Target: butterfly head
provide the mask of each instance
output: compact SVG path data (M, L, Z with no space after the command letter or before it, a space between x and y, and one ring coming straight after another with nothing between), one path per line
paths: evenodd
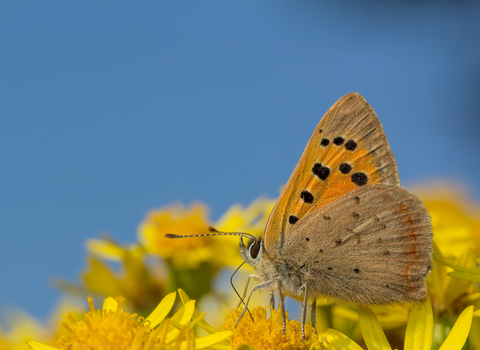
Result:
M254 238L249 239L246 246L241 236L239 244L240 253L245 262L246 261L248 265L254 267L261 261L262 255L263 245L262 238L258 239L252 236Z

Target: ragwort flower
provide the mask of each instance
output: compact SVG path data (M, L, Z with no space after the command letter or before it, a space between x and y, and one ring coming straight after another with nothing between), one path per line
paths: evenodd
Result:
M138 238L140 243L148 252L160 255L169 262L169 266L173 266L177 269L197 269L200 264L206 261L219 267L227 265L236 266L242 261L238 252L238 243L230 237L223 239L216 237L200 237L180 239L167 239L164 234L171 233L182 235L194 235L209 234L208 227L212 226L221 231L241 231L261 235L269 214L274 205L274 201L260 198L245 208L238 204L233 206L215 223L209 223L206 206L196 203L185 209L182 205L171 206L151 211L140 225L138 232Z
M41 340L44 343L53 345L57 343L59 338L67 332L57 323L60 316L67 310L73 310L72 315L79 315L83 314L83 307L66 300L62 300L51 313L46 321L41 322L30 315L18 310L9 313L2 323L5 324L5 328L0 328L0 349L5 350L24 350L26 347L25 343L33 339Z
M256 307L250 311L254 321L253 322L249 314L245 314L237 326L235 327L236 322L242 311L243 307L234 308L226 319L221 329L230 330L234 333L230 338L230 346L236 349L242 344L248 344L257 350L294 350L307 349L320 346L314 329L309 325L305 325L305 341L302 341L301 327L300 322L292 320L288 320L288 311L286 312L287 324L285 334L283 334L283 323L280 311L271 309L268 305L266 308ZM272 316L267 319L267 308L272 311Z
M427 279L427 285L430 297L432 301L434 315L436 316L435 331L433 339L434 347L439 346L452 327L460 312L470 305L480 307L480 294L477 281L480 281L480 270L477 266L477 261L480 250L480 206L470 201L461 189L450 184L446 186L424 189L418 192L424 202L432 218L434 237L433 269ZM480 321L474 320L469 338L470 343L476 347L480 347Z
M426 303L414 305L411 310L409 315L405 337L404 349L408 350L430 350L432 346L432 338L434 334L434 329L433 314L430 299L425 302ZM363 336L364 341L368 349L391 350L391 347L376 316L370 308L366 307L359 308L359 321ZM439 348L441 350L460 350L464 346L471 328L473 313L473 306L469 306L460 315L443 343ZM331 329L327 329L322 336L322 342L324 347L328 350L337 350L341 349L362 350L361 346L351 339L338 331Z
M150 315L145 319L135 314L131 314L123 311L122 306L123 298L114 299L110 297L106 298L101 310L95 309L92 299L89 297L90 312L86 313L81 321L76 321L71 314L64 315L64 320L62 324L67 330L70 335L61 337L58 343L58 349L65 350L113 349L118 350L189 349L207 349L215 345L217 349L222 347L220 343L231 335L230 331L216 332L200 338L196 338L193 328L197 324L212 331L203 319L204 314L200 314L195 309L195 300L187 300L180 309L170 318L166 318L174 305L176 297L176 291L167 295ZM31 340L28 345L36 350L57 350L57 349ZM182 290L178 292L184 296L184 300L188 299Z
M140 226L138 232L138 240L147 252L164 259L168 267L171 288L184 288L191 297L199 298L212 291L210 282L223 266L238 266L242 261L238 249L238 241L229 237L201 237L177 239L166 238L164 234L171 233L182 235L198 235L210 233L208 229L210 223L207 217L207 211L204 205L194 204L188 208L178 205L160 209L150 212ZM259 235L264 227L268 216L273 206L273 201L260 198L245 208L239 205L234 205L212 226L221 231L244 231Z
M82 282L78 285L59 279L55 281L57 287L70 293L83 297L90 294L99 295L105 297L109 295L123 295L128 303L127 307L138 313L144 313L156 306L159 298L165 296L167 281L167 270L157 263L148 265L146 255L141 247L135 244L124 246L118 245L110 236L103 239L89 239L86 243L86 247L89 254L87 258L88 264L86 270L81 273ZM119 265L119 271L113 270L110 262Z

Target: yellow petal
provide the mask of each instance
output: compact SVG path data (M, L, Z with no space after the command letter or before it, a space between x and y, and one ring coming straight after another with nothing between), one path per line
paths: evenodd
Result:
M354 350L362 350L362 348L352 340L348 337L342 333L332 329L328 329L322 334L323 341L327 346L327 350L347 349Z
M92 253L98 256L109 260L116 261L121 261L124 254L124 252L122 249L111 242L105 240L95 239L88 239L85 244L87 250Z
M103 310L109 310L114 312L117 311L118 305L118 301L111 297L107 297L104 301L103 306Z
M480 292L475 292L477 293L471 293L462 297L463 302L471 305L476 303L475 302L479 299L480 299Z
M389 344L378 320L376 316L373 312L369 307L360 307L358 311L359 313L359 321L364 340L369 350L392 350Z
M451 278L447 276L446 271L446 267L441 261L443 257L437 245L434 240L433 244L434 248L433 256L434 254L433 268L431 272L427 278L427 288L433 295L438 304L443 305L445 302L445 297L444 293L448 282Z
M179 288L178 291L180 298L183 304L188 303L186 302L190 301L190 299L186 293L183 289Z
M472 281L467 279L451 278L447 286L445 293L445 299L447 304L454 303L460 296L468 295L472 285ZM476 253L472 247L466 247L457 258L455 262L457 266L469 267L476 266ZM480 279L480 275L473 275L475 276ZM455 277L450 275L448 276Z
M216 344L209 347L210 350L232 350L232 347L226 345ZM248 348L245 350L256 350L253 347L249 349ZM239 350L240 348L240 347L236 349Z
M458 318L449 334L439 350L461 350L468 336L471 326L473 315L474 306L468 306L462 313Z
M474 316L479 317L480 315L480 310L478 310L474 312L473 315Z
M467 280L467 281L480 282L480 275L472 274L465 274L460 272L456 272L455 271L447 273L447 275L455 278Z
M428 299L422 304L418 304L413 306L410 313L407 326L404 346L405 350L430 350L431 348L433 333L433 314L430 300Z
M163 299L155 309L146 319L146 321L150 321L151 327L156 327L168 314L172 308L174 304L176 297L176 292L172 292L167 295Z
M33 349L36 350L58 350L60 349L56 348L37 342L35 341L28 341L27 344L28 345Z
M200 327L209 333L216 333L216 330L207 322L203 319L201 319L198 324L199 326ZM179 287L178 292L181 300L183 304L186 304L190 299L186 293L180 288ZM199 316L200 312L196 309L195 308L193 315L195 318Z
M480 268L459 266L449 262L443 258L439 252L439 251L434 249L433 258L438 261L447 266L450 267L455 270L467 273L474 274L480 274Z
M189 329L193 329L194 326L201 321L206 314L206 312L202 312L204 313L198 315L197 317L193 317L191 321L189 323Z
M177 338L181 332L178 328L185 325L192 319L193 313L195 309L195 300L190 300L184 305L172 316L170 320L171 324L177 323L181 326L176 328L178 329L174 329L168 332L166 340L166 343L169 344L177 339Z
M339 318L343 318L350 321L357 322L358 322L358 312L356 312L343 306L334 306L332 310L333 316Z
M114 273L110 270L108 266L96 258L90 257L89 260L90 267L83 274L83 279L87 284L92 293L103 295L119 295L118 291L121 290L121 283Z
M195 309L195 300L190 300L190 301L186 303L183 307L184 308L183 313L179 321L180 324L185 325L191 320ZM178 311L172 318L172 319L176 319L176 315L180 313Z
M196 349L202 349L218 343L230 337L233 333L234 332L228 331L222 331L224 332L220 332L195 339L195 345ZM187 342L182 342L180 348L181 349L185 349L187 344Z

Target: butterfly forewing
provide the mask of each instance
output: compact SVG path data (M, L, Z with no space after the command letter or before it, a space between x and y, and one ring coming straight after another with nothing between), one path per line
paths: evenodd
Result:
M266 227L264 240L267 252L272 255L276 255L284 244L285 238L297 222L307 215L310 211L318 209L343 195L360 187L380 183L392 185L400 184L395 160L382 127L374 111L361 95L357 93L351 93L344 96L332 106L319 123L308 143L299 162L282 192L271 214Z

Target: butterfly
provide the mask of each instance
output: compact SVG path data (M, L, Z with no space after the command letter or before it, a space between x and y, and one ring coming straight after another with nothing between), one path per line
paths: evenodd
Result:
M381 305L393 303L422 302L427 296L425 281L432 267L432 227L429 213L418 197L401 187L396 163L381 124L373 109L359 93L349 93L336 102L319 122L298 163L271 212L262 239L244 233L212 233L240 235L249 238L246 245L240 237L240 253L245 261L257 271L253 278L260 282L251 289L238 323L245 312L254 291L268 291L272 294L278 292L285 333L286 322L284 300L285 295L302 302L301 324L303 340L307 306L310 300L312 324L315 328L316 299L323 296L358 305ZM187 236L168 235L173 239ZM243 294L245 299L249 281Z

